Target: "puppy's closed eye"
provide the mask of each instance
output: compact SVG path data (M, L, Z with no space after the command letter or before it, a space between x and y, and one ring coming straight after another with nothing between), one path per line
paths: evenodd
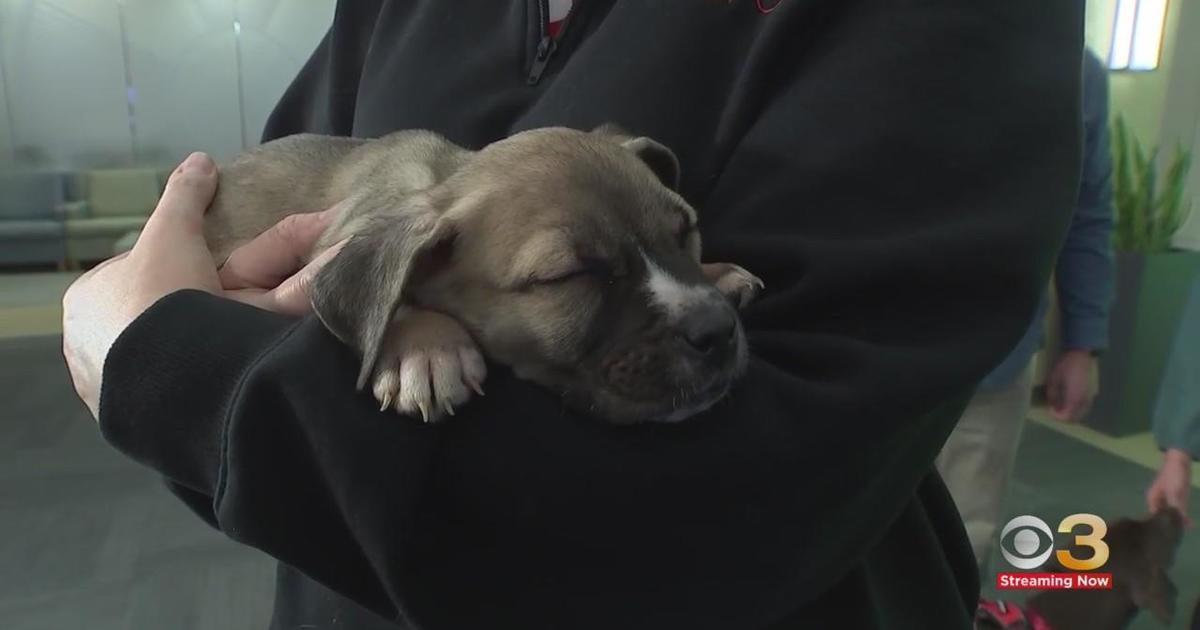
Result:
M524 290L538 286L549 286L587 277L604 278L613 275L613 269L607 260L599 257L580 256L574 242L561 230L547 230L533 235L518 249L508 274L510 287Z
M556 284L584 278L609 279L615 274L609 263L601 259L589 258L581 258L563 268L551 269L532 278L530 283L543 285Z

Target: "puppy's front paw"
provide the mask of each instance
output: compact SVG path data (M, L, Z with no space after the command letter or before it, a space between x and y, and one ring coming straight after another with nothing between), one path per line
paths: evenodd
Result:
M742 308L749 304L764 286L762 280L739 265L728 263L711 263L702 265L705 276L715 285L717 289L737 307Z
M473 391L483 396L481 385L486 377L486 365L478 347L467 331L455 319L432 311L411 309L391 324L374 370L372 391L384 410L391 408L401 414L420 415L425 422L436 422L446 415L454 415L454 407L464 404Z

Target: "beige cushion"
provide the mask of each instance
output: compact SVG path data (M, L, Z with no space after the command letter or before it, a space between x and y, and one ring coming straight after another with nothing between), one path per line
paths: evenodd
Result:
M111 217L148 216L156 205L159 195L159 178L156 169L114 169L90 171L87 175L86 192L90 215L94 217Z
M115 238L134 230L139 230L145 223L147 217L102 217L98 218L78 219L69 219L66 223L66 229L68 237L111 236Z

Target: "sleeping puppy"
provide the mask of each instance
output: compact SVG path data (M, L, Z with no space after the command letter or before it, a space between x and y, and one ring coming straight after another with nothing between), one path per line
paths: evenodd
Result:
M696 212L676 192L680 167L673 153L657 142L606 125L591 132L552 127L522 132L472 152L428 131L403 131L372 140L302 134L283 138L252 149L220 168L218 194L206 217L205 236L218 261L289 214L341 205L338 217L308 258L348 238L343 248L315 277L312 290L313 311L328 329L362 356L357 388L369 386L384 408L434 421L465 402L487 376L483 356L512 368L517 376L560 392L570 406L612 422L679 421L706 409L723 396L745 367L747 347L737 313L763 285L755 276L733 264L701 264Z

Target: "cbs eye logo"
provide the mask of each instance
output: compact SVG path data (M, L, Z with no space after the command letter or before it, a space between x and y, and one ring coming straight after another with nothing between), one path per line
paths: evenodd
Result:
M1000 538L1000 551L1007 562L1017 569L1030 570L1040 567L1054 554L1063 568L1076 571L1090 571L1102 567L1109 559L1109 548L1103 539L1107 532L1106 523L1096 515L1080 513L1068 516L1060 522L1057 529L1059 533L1072 534L1076 527L1087 527L1087 532L1074 535L1074 545L1093 549L1093 555L1084 559L1077 558L1067 549L1054 550L1054 534L1043 519L1028 515L1019 516L1009 521L1002 530Z

